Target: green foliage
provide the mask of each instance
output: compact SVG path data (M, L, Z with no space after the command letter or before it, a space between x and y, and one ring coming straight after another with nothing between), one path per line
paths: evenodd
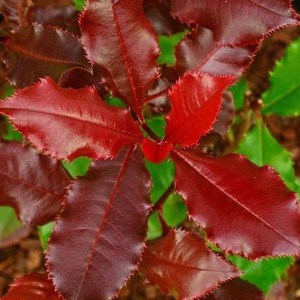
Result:
M18 220L14 210L12 208L8 207L0 207L0 240L7 238L9 236L19 229L22 225Z
M51 222L43 226L38 227L39 239L40 237L41 244L43 249L46 250L46 247L47 249L49 239L53 230L54 224Z
M87 172L91 163L91 159L90 159L86 157L80 157L76 159L75 159L71 162L63 162L62 161L63 165L72 177L75 178L77 177L86 175Z
M159 213L155 212L151 214L148 220L148 227L147 238L150 240L156 239L162 236L162 226L158 216L158 214Z
M175 64L175 58L174 53L176 45L183 39L186 34L186 32L182 32L169 36L160 35L158 39L161 51L161 54L158 59L158 63L161 64L166 64L169 66L174 66Z
M267 165L271 165L281 176L289 188L297 192L300 191L298 183L297 184L295 173L293 167L293 162L290 153L282 147L272 135L262 121L257 121L257 123L252 130L248 133L246 137L242 142L239 147L238 152L247 156L251 161L260 166Z
M162 116L154 116L151 118L147 118L146 121L147 124L154 133L158 136L162 138L165 136L165 132L166 124L165 118Z
M84 7L86 1L84 0L73 0L73 3L75 7L78 11L81 11Z
M9 141L22 141L23 137L23 136L20 132L13 128L11 124L6 120L5 122L6 124L6 132L2 137L4 140Z
M269 259L264 259L254 262L238 256L232 256L228 259L244 272L243 276L241 278L248 281L253 284L260 288L263 292L267 293L275 282L282 278L282 277L286 272L287 268L293 263L294 259L290 257L284 257Z
M244 105L244 97L248 87L246 81L242 79L235 85L230 88L231 93L232 92L236 109L241 109Z
M265 104L263 111L264 114L270 114L274 113L283 116L296 116L300 114L300 74L299 70L300 66L300 38L290 45L286 52L285 56L281 60L277 62L274 71L270 75L271 86L263 95L264 104Z

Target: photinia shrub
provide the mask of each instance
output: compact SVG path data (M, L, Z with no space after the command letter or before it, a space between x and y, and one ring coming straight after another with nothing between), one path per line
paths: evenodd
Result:
M132 275L139 271L148 282L158 286L163 293L179 299L193 299L209 295L207 299L263 299L262 293L254 286L237 278L243 273L226 259L230 253L252 260L300 254L300 213L296 194L287 187L278 173L265 161L255 164L240 154L217 155L202 146L210 134L225 135L234 115L231 94L225 90L236 84L246 67L250 64L264 39L280 27L300 25L300 18L293 10L289 0L230 0L169 0L88 0L79 20L81 36L71 16L77 14L73 10L66 14L67 1L58 5L57 10L66 15L65 27L59 30L61 20L48 14L41 20L42 4L28 8L17 22L15 1L8 1L4 5L1 43L2 73L17 90L12 96L0 102L0 111L24 137L23 143L0 141L0 205L13 207L21 221L27 226L39 226L56 220L46 252L47 275L33 274L17 279L4 299L54 299L81 300L110 299L116 296ZM164 218L163 207L169 196L176 192L183 198L189 218L197 225L188 230L186 226L171 229ZM157 164L162 172L166 163L172 161L175 167L175 178L168 182L153 206L150 201L151 179L145 165L145 157L152 167ZM93 160L87 175L72 179L59 161L65 160L69 162L83 156ZM176 35L175 64L165 63L160 53L158 35ZM157 212L163 229L162 237L147 241L147 221L151 212ZM119 106L111 105L115 99ZM262 126L258 117L258 129Z

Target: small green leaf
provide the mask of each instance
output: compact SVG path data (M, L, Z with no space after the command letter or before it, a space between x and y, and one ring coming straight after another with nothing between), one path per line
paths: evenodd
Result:
M84 0L73 0L73 3L76 9L76 10L80 11L83 10L84 6L86 1Z
M48 246L48 242L53 230L54 225L55 224L51 222L47 224L42 226L38 227L38 231L41 243L43 249L46 250L47 246Z
M181 196L177 194L173 193L165 200L163 207L163 213L164 219L168 225L172 227L176 227L180 225L186 220L187 216L187 209L185 204Z
M146 121L147 124L150 128L158 137L163 138L165 135L166 122L164 117L162 116L154 116L151 118L147 118Z
M75 159L71 162L62 162L62 163L65 168L73 178L86 175L87 172L91 163L91 159L90 159L86 157L80 157Z
M106 101L109 105L114 106L120 107L122 108L126 108L126 104L125 103L122 99L115 97L113 97L109 94L107 94L105 98Z
M264 107L262 111L265 114L271 114L273 113L282 116L295 116L300 115L300 74L299 70L300 66L300 39L298 39L289 46L284 57L279 61L277 61L274 71L270 75L270 87L263 95Z
M146 162L146 166L151 176L152 180L152 185L151 194L150 198L153 203L156 203L165 192L172 183L174 180L175 168L173 162L170 160L164 160L163 162L159 164L155 164L148 161Z
M6 127L6 132L7 133L3 134L2 138L7 141L18 141L18 142L22 141L23 137L23 136L20 132L13 128L13 127L10 122L6 120L5 119Z
M293 162L290 153L282 147L272 135L268 129L263 123L262 121L258 121L254 127L247 135L240 145L238 151L240 153L247 156L251 161L259 166L268 165L272 166L281 176L289 188L297 192L300 192L299 186L296 179L295 172L293 166Z
M230 256L229 260L245 273L243 275L241 278L248 281L256 286L266 293L269 291L274 283L282 278L288 269L294 261L294 259L290 257L284 257L268 259L263 259L258 261L254 261L248 260L239 256L235 255L236 256Z
M161 237L162 233L162 226L158 216L158 214L159 213L155 212L151 214L148 220L148 229L147 236L148 240L152 240Z
M241 109L244 105L245 94L247 90L248 87L246 81L242 79L235 85L230 88L231 93L232 92L236 109Z
M161 54L158 59L158 63L161 64L166 64L169 66L174 66L175 64L175 48L179 42L183 39L187 32L182 32L169 36L160 35L158 39L161 51Z

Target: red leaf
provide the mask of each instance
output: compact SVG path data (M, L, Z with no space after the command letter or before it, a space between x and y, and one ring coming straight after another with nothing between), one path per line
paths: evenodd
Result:
M32 273L32 274L27 275L17 279L13 282L7 295L1 297L1 300L59 300L63 300L55 291L51 281L47 279L47 275L45 274Z
M142 139L142 135L136 122L132 120L129 112L125 109L109 106L100 98L95 90L89 87L78 89L64 89L48 78L33 86L23 90L13 96L0 104L0 112L9 116L14 124L35 146L49 154L60 159L66 158L71 160L79 156L88 156L95 159L103 159L115 157L122 147L129 145L135 144Z
M158 35L170 35L182 31L187 28L183 24L171 17L170 12L170 1L164 0L163 1L159 0L145 0L144 3L144 10L148 18L151 22L155 30Z
M296 195L287 188L279 176L271 167L267 166L261 168L254 165L243 156L231 154L221 158L212 158L195 151L173 150L172 155L176 168L175 186L177 191L186 201L190 215L198 224L206 230L208 238L226 251L240 254L253 259L265 256L294 255L299 254L300 234L300 213Z
M208 76L203 74L189 73L182 77L173 87L169 94L172 106L171 112L169 114L166 118L167 124L165 140L177 144L184 146L191 146L197 143L200 137L204 135L211 130L219 112L221 104L221 96L224 89L234 82L234 77L229 77L221 78Z
M253 56L257 49L257 45L246 45L242 46L226 44L222 44L214 38L212 31L206 28L199 27L193 31L183 39L176 48L175 57L176 55L176 71L180 74L182 74L188 70L194 70L214 75L225 75L240 76L244 70L249 64Z
M16 210L21 221L25 224L34 226L47 223L55 218L62 208L63 197L70 180L67 174L60 163L48 157L37 154L32 148L24 147L21 144L12 142L8 143L0 143L0 206L12 206Z
M148 247L143 257L142 271L151 284L158 285L161 291L166 295L171 295L178 299L192 299L203 296L217 287L220 283L240 275L238 271L232 266L228 264L216 255L206 249L205 243L199 238L190 233L178 230L171 230L166 237L156 241L148 243Z
M255 286L249 283L238 278L226 283L214 292L214 294L208 297L204 299L208 300L264 300L265 298L262 292Z
M48 255L48 268L53 278L55 286L68 300L83 299L108 299L113 297L137 268L144 247L147 227L147 217L150 207L148 199L149 176L145 168L143 156L140 151L133 152L131 148L125 150L113 161L99 161L94 163L86 177L79 180L71 186L67 200L66 207L55 226L49 246Z
M171 143L165 142L158 143L145 138L142 143L142 149L144 154L148 160L154 163L159 163L161 162L168 156L171 149L172 145Z
M6 49L3 59L7 66L9 71L8 78L14 86L21 88L28 86L35 82L41 77L48 75L58 81L62 73L68 69L75 67L89 67L84 51L78 38L69 33L56 29L36 24L35 26L21 27L11 36L6 45Z
M156 62L159 52L156 37L150 24L146 18L143 11L143 0L121 0L117 1L113 0L106 1L90 0L81 19L82 41L90 60L94 62L102 69L103 79L111 91L116 95L121 98L141 117L142 111L142 106L146 93L158 76L158 71L156 66Z
M294 26L299 24L299 18L291 7L291 2L288 0L241 0L237 1L229 0L200 0L202 1L188 0L184 1L180 0L171 0L172 5L171 14L179 20L188 24L195 23L212 31L214 36L214 40L224 45L254 45L258 43L262 37L278 28L290 25Z

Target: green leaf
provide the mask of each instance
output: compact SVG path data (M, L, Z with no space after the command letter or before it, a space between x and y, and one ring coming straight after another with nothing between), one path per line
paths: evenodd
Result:
M73 3L76 9L76 10L80 11L83 10L84 6L86 1L84 0L73 0Z
M159 164L155 164L148 161L146 161L146 166L151 176L152 180L152 185L150 197L152 202L156 203L165 192L172 183L174 180L175 169L174 165L172 161L167 159L165 160Z
M62 163L65 168L73 178L75 178L81 176L85 176L88 170L92 160L86 157L80 157L75 159L71 162L67 162L63 161Z
M272 135L268 129L263 123L262 121L257 121L257 123L251 131L247 135L239 146L238 153L245 155L253 162L258 166L269 165L273 167L280 175L289 188L299 193L300 189L295 175L295 172L293 166L293 161L289 152L282 147Z
M48 242L53 230L54 225L55 224L51 222L47 224L42 226L38 227L38 230L39 236L43 250L47 250L46 249L48 245Z
M235 85L230 88L231 93L232 92L236 109L240 109L244 106L244 102L245 94L248 88L247 83L246 81L242 79Z
M264 107L262 111L265 114L271 114L273 113L282 116L296 116L300 114L300 74L299 70L300 66L300 39L298 39L289 46L284 57L279 61L277 61L274 71L270 75L270 87L263 95Z
M162 226L158 216L158 214L159 213L155 212L151 214L148 220L148 227L147 238L150 240L156 239L162 236Z
M22 141L23 137L23 136L20 132L13 128L13 127L10 122L6 119L5 121L6 127L6 132L7 133L3 134L2 138L7 141L18 141L18 142Z
M164 219L168 225L172 227L176 227L180 225L186 220L187 216L187 209L185 204L181 196L177 194L173 193L168 197L164 203L163 208L163 213Z
M276 281L280 280L294 261L294 259L290 257L284 257L269 259L263 259L255 262L246 259L236 255L234 256L230 256L229 259L231 262L244 272L243 276L241 278L248 281L256 286L266 293L270 290L272 286Z
M107 94L105 98L106 101L109 105L114 106L120 107L122 108L126 108L126 104L125 103L122 99L115 97L113 97L109 94Z
M162 64L166 64L171 67L175 65L175 48L182 39L183 39L187 32L182 32L169 36L165 36L163 35L159 36L158 41L160 46L161 54L158 59L158 63L162 65Z
M162 116L154 116L151 118L147 118L146 121L147 124L150 128L158 137L163 138L165 135L166 122L164 117Z
M7 238L14 233L23 226L17 218L15 211L12 208L8 207L0 207L0 240L3 240Z

